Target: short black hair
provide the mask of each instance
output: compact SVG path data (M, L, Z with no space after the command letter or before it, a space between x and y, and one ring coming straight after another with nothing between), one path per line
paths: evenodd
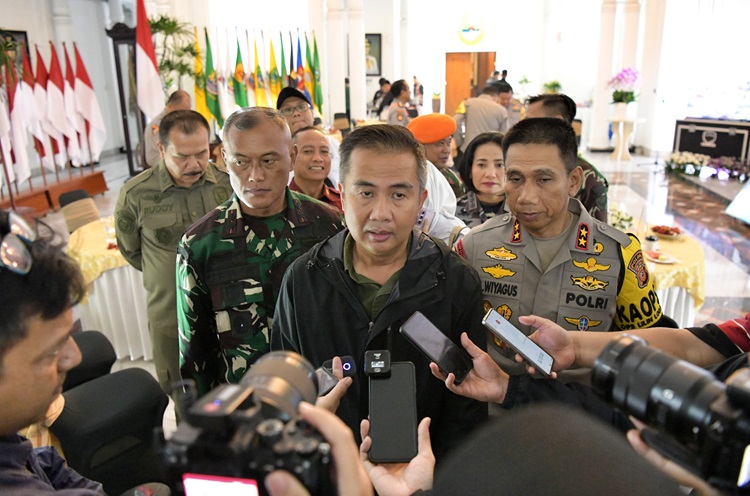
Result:
M497 76L500 75L500 71L495 70L492 74L493 76Z
M291 136L286 120L278 110L266 107L247 107L235 111L224 122L223 132L224 142L228 142L229 131L233 129L241 131L251 130L265 121L271 122L281 130L285 130Z
M500 94L499 88L497 84L489 84L482 90L482 94L486 94L496 96Z
M552 117L556 115L561 115L568 123L572 123L576 115L577 109L576 105L572 98L562 93L556 94L542 94L530 97L526 104L532 104L541 102L546 117Z
M176 110L164 116L159 126L159 132L158 137L161 144L165 147L170 145L169 135L172 129L176 129L180 132L186 135L191 135L197 132L200 128L204 128L209 139L210 137L210 128L208 123L204 117L198 112L191 110Z
M513 93L513 89L511 85L504 81L502 81L495 84L499 91L499 93Z
M409 85L405 82L406 81L402 79L398 80L391 85L390 92L393 96L395 98L399 97L401 93L404 89L409 90Z
M559 155L569 175L577 165L578 149L576 135L571 125L562 119L546 117L542 118L526 119L520 121L507 132L503 140L503 154L507 161L509 147L515 144L527 145L532 144L555 145L558 149Z
M467 147L461 163L459 167L459 173L467 189L476 193L477 190L473 183L471 172L475 153L478 147L488 143L493 143L502 149L503 137L502 133L493 131L479 134L471 141Z
M189 101L190 97L189 94L183 90L177 90L169 96L167 101L167 105L173 105L181 103L183 100L188 99Z
M502 70L502 75L503 77L507 76L508 71L505 69Z
M299 129L295 131L292 135L292 139L296 144L296 137L300 134L307 131L315 131L319 133L324 136L326 136L324 132L319 128L315 126L306 126L304 127Z
M340 181L343 185L351 169L351 155L357 149L363 149L375 151L379 153L409 153L414 156L417 164L417 175L419 183L420 192L426 189L428 165L424 149L409 130L402 126L382 124L377 125L357 127L342 140L339 150L340 160Z
M86 290L86 285L78 263L65 252L63 243L47 225L38 222L42 229L37 229L37 240L25 242L33 260L31 270L25 275L18 274L4 267L0 267L0 287L3 291L0 300L0 376L2 373L2 360L6 352L27 336L27 321L33 317L39 317L44 320L53 320L82 300ZM0 239L10 231L8 212L0 210Z

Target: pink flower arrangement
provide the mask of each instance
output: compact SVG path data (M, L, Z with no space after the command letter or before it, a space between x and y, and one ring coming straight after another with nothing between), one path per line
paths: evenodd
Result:
M632 68L626 68L621 70L618 74L608 81L607 88L614 90L613 93L613 103L630 103L635 101L635 90L639 88L641 83L641 79L640 72Z

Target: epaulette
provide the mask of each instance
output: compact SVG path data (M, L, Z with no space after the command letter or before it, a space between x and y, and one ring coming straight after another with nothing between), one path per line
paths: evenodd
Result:
M127 193L128 192L151 177L156 169L154 168L150 168L143 171L136 176L131 178L126 182L123 185L121 189L122 190Z
M619 244L624 247L629 246L632 241L629 235L605 223L597 222L597 230L604 235L614 240Z
M489 219L482 224L471 229L471 233L481 232L502 227L512 222L514 217L511 213L506 211L507 212L502 212Z

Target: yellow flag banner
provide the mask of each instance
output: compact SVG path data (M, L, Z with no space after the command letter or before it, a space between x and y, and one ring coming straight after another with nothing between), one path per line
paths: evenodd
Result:
M213 117L207 105L205 92L206 78L203 69L198 31L196 26L194 26L194 31L195 41L194 45L195 51L195 64L194 68L195 76L194 82L195 80L194 94L196 111L202 115L209 123Z

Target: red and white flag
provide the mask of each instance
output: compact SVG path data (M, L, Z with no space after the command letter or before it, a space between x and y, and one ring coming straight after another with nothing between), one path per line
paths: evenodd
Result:
M22 183L29 179L31 175L29 165L28 155L26 149L27 145L26 128L25 124L23 102L20 96L20 84L13 64L5 64L5 79L8 95L8 99L11 128L11 136L13 156L13 162L18 183Z
M56 130L64 136L63 140L57 142L61 149L66 148L68 143L72 137L77 139L76 132L69 122L66 115L66 108L64 96L64 81L60 64L54 44L50 40L51 54L51 60L49 68L49 74L47 86L47 120ZM68 157L72 160L79 160L78 155ZM68 154L70 153L70 149L68 149Z
M90 146L91 160L94 162L98 161L104 146L107 134L99 104L88 74L76 44L74 42L74 47L76 62L76 81L74 90L76 98L76 108L78 113L85 121L85 128L89 148Z
M144 0L137 0L136 50L137 104L149 122L164 109L165 100L156 59L151 32L145 8Z
M12 166L13 160L11 152L12 148L11 141L11 129L7 103L7 97L4 87L0 86L0 146L2 154L3 166L7 172L8 178L11 182L15 180L15 174ZM6 174L0 174L0 186L2 186L2 181Z
M42 129L49 138L52 151L54 158L54 162L60 167L64 167L67 160L67 155L62 144L63 142L63 136L61 132L54 127L48 118L48 102L47 98L48 74L47 69L41 56L38 45L36 48L36 76L34 88L34 96L37 114L40 120Z
M34 138L34 146L41 159L42 164L50 170L54 170L54 162L50 143L49 139L42 128L39 116L36 110L36 102L34 94L34 88L35 84L34 75L31 68L31 64L28 56L26 50L22 50L23 64L23 74L20 83L23 106L25 110L26 127Z
M83 163L88 163L88 153L85 151L87 147L85 142L81 143L81 137L85 137L85 124L82 118L79 117L76 108L75 95L74 91L75 79L74 72L65 43L63 43L64 54L66 65L63 93L66 117L70 126L74 131L72 135L66 135L67 139L67 151L73 165L79 166Z

